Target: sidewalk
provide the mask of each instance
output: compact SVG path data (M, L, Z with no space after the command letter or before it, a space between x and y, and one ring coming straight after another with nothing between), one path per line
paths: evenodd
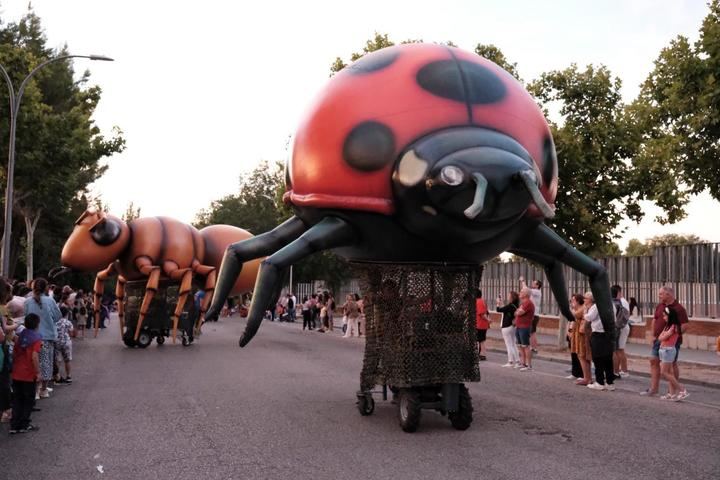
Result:
M720 388L720 357L713 351L681 349L678 363L681 369L681 381L687 383ZM650 345L627 343L625 351L628 357L628 368L631 373L641 376L649 376ZM557 348L556 343L557 339L554 335L538 334L539 352L533 357L570 364L570 350ZM488 348L493 351L502 353L506 352L500 329L495 326L487 331Z

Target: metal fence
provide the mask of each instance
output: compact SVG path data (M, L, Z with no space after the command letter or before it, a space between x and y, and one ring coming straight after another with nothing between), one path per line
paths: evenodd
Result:
M643 315L652 314L658 301L657 294L659 287L666 285L673 287L679 300L686 308L690 317L701 318L717 318L720 314L720 243L660 247L656 248L652 255L632 257L618 256L596 259L607 268L611 284L620 284L626 298L635 297ZM508 291L519 289L519 277L523 276L529 283L535 279L544 280L544 270L535 264L522 260L514 262L486 264L481 284L485 298L493 301L500 294L504 299ZM587 278L569 267L563 267L569 294L581 293L589 289ZM547 282L543 281L543 293L540 311L545 314L560 314Z

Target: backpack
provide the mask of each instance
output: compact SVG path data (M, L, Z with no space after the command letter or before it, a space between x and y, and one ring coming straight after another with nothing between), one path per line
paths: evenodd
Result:
M615 306L615 325L617 330L621 330L628 324L629 320L629 313L628 309L624 307L619 299L612 299Z

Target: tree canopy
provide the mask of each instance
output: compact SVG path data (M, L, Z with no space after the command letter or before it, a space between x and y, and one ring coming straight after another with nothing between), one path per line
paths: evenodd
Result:
M44 272L57 265L60 250L73 224L77 202L88 189L89 185L100 177L108 167L101 160L124 149L125 142L118 128L109 139L104 137L93 121L92 116L101 98L101 87L89 84L90 74L86 71L76 80L72 62L59 60L38 71L28 84L21 102L17 125L16 146L14 213L11 259L11 275L19 259L27 265L27 276L33 276L35 271ZM0 62L8 72L16 88L33 68L46 60L68 54L67 45L55 51L48 46L40 18L30 10L18 23L0 24ZM4 192L5 186L9 137L9 121L0 122L0 156L2 160L2 188ZM33 268L33 246L36 230L42 246L41 262ZM8 89L0 88L0 111L9 111ZM18 255L21 244L21 233L26 234L22 242L27 247L23 256Z

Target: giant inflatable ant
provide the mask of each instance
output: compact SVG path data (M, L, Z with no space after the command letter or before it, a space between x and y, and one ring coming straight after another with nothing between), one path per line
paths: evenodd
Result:
M73 231L63 247L61 258L63 266L69 269L81 271L98 271L94 287L95 335L99 325L100 302L104 291L104 283L111 276L118 275L116 294L118 299L121 334L124 334L124 299L126 281L148 279L134 336L137 342L146 315L157 290L161 275L180 283L178 302L172 317L173 322L172 341L176 341L178 321L192 286L193 276L205 277L204 289L205 294L195 328L199 329L215 288L216 272L226 247L232 243L251 238L251 234L243 229L226 225L214 225L198 230L192 226L167 217L145 217L126 222L115 216L90 208L84 212L76 222ZM252 289L260 261L247 263L246 269L229 288L228 293L242 293Z

